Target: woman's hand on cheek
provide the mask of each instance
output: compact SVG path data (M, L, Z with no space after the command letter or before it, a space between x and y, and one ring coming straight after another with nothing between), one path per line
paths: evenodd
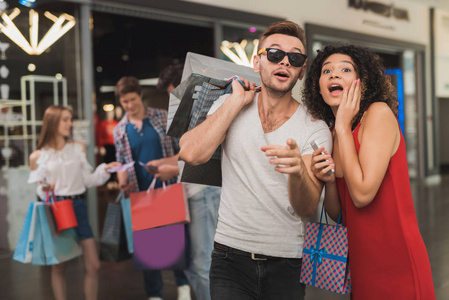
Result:
M360 85L360 79L356 79L351 85L349 89L346 87L343 93L342 100L340 104L336 115L335 128L337 132L351 131L352 121L360 109L361 92Z

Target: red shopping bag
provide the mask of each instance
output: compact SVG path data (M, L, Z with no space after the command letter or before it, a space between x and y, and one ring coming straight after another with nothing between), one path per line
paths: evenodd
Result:
M152 228L181 223L190 223L190 217L186 193L184 191L182 183L179 183L167 186L164 184L162 188L154 189L155 181L154 179L148 190L130 194L132 227L133 231L137 231Z
M57 229L58 232L67 229L77 227L78 225L73 207L72 199L66 199L59 201L55 201L56 197L53 192L52 197L50 197L48 191L47 192L45 203L49 204L49 200L52 200L50 205L52 210Z

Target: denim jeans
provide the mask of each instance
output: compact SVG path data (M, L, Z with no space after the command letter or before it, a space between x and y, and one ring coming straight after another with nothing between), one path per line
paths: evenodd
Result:
M299 282L301 265L302 259L286 258L281 258L262 260L252 260L252 258L225 251L218 249L214 249L212 255L212 262L210 274L211 288L211 296L213 300L230 300L228 299L240 300L303 300L305 295L305 285Z
M163 282L162 275L160 270L145 270L143 272L144 280L144 284L147 297L158 297L163 298L163 292L162 294L163 286ZM175 279L177 286L185 285L189 283L183 271L178 270L174 272Z
M211 261L211 256L218 217L218 211L221 188L209 186L189 198L189 203L191 218L191 223L187 226L190 239L190 243L191 259L189 268L184 271L195 293L197 300L210 300L209 273Z

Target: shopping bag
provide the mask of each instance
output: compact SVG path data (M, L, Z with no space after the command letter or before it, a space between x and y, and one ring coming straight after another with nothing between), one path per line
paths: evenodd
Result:
M36 215L36 209L35 202L31 202L24 220L22 227L17 244L13 255L13 259L20 262L25 263L30 263L32 259L32 254L34 242L35 223Z
M65 229L77 227L78 225L73 207L72 199L63 199L65 200L58 201L51 203L51 207L54 217L56 224L57 230L60 231Z
M327 224L327 215L326 218L326 224L322 224L323 211L325 215L324 204L323 206L320 219L320 223L313 223L309 222L306 227L305 244L303 251L303 258L300 278L300 282L340 294L346 294L352 292L350 273L348 259L348 248L347 231L345 227L340 224L341 212L337 225L331 225Z
M170 126L167 130L167 135L180 138L183 134L191 128L189 125L191 120L192 108L196 105L194 105L198 98L198 87L201 87L205 83L211 82L213 86L221 86L223 87L226 82L222 80L218 80L210 77L199 74L191 74L188 78L180 83L172 92L174 97L178 98L179 104L176 111L172 112L175 116L171 119Z
M129 253L133 253L134 252L133 243L133 233L132 229L131 212L131 207L130 200L129 198L125 198L121 200L122 214L124 226L127 242L128 251Z
M35 239L33 250L32 264L39 265L53 265L68 261L81 255L82 251L76 231L72 228L57 232L56 227L53 223L51 210L50 206L43 203L39 203L36 206L37 216L36 220Z
M131 256L128 250L126 235L122 215L122 208L119 202L123 196L121 192L114 203L108 203L102 235L100 242L100 260L118 262L131 258Z
M227 81L222 81L218 84L214 84L209 82L204 82L195 88L195 100L193 106L190 120L188 130L193 128L200 124L205 120L210 109L214 102L222 95L232 92L231 87L232 81L239 78L234 77ZM182 182L195 183L216 186L221 186L222 181L221 166L221 145L215 151L210 160L205 163L198 165L192 165L186 164L180 173Z
M135 269L142 270L185 270L188 266L188 258L189 256L186 237L185 224L175 224L177 225L172 225L138 231L133 231L134 245L134 263Z
M137 231L151 228L180 223L186 223L190 222L190 217L187 196L184 190L183 184L179 183L167 186L163 182L163 187L155 189L156 178L154 178L148 190L130 194L132 223L132 227L133 231Z
M211 83L220 85L220 81L222 82L236 75L238 75L260 86L260 76L251 68L220 59L189 52L186 57L181 82L181 86L188 79L191 74L201 75L217 80L215 81L207 81ZM181 113L183 109L178 109L185 93L185 88L181 88L178 90L174 90L169 97L169 103L167 128L168 128L167 134L171 137L177 125L172 126L176 113ZM190 104L185 108L184 104L183 104L186 117L190 118L191 109L187 108L193 104ZM194 91L190 90L186 95L192 94L193 96ZM185 119L183 125L184 126L179 126L180 129L187 124ZM193 100L187 96L187 97L188 102ZM180 137L178 132L174 137Z

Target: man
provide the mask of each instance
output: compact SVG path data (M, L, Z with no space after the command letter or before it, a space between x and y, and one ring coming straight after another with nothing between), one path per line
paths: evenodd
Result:
M142 89L136 77L122 77L116 85L115 96L126 113L114 130L114 137L117 160L124 164L135 160L134 166L117 174L120 187L128 192L136 192L147 190L154 176L158 178L155 188L162 187L161 180L170 183L176 182L177 170L173 170L170 165L164 164L157 165L157 171L140 165L139 162L148 163L165 159L169 160L177 156L179 147L176 140L166 136L167 113L163 110L145 107L142 101ZM147 270L143 272L145 288L149 300L161 300L163 283L160 270ZM174 271L176 283L178 287L178 300L190 300L190 288L183 271Z
M292 97L291 92L297 81L303 78L306 69L305 36L303 29L293 22L285 21L272 24L261 34L258 53L254 58L254 70L261 75L261 94L255 94L254 85L245 80L245 90L237 80L232 83L233 93L229 96L223 96L214 103L206 120L183 136L180 142L180 157L188 163L197 164L206 162L218 146L222 143L222 193L210 274L212 299L304 299L305 286L299 283L302 253L305 231L301 218L312 216L318 204L323 185L313 174L310 169L312 149L310 143L315 140L319 145L331 148L331 133L324 122L312 120L305 108Z
M188 196L191 221L187 226L190 238L191 246L191 263L185 273L194 291L197 300L210 300L209 275L211 260L211 255L213 248L213 241L217 223L218 215L218 209L220 197L220 188L216 187L196 184L185 184ZM171 65L167 67L161 72L157 86L159 90L166 90L169 95L180 82L182 77L183 65L179 64L177 65ZM175 160L176 168L179 163Z

